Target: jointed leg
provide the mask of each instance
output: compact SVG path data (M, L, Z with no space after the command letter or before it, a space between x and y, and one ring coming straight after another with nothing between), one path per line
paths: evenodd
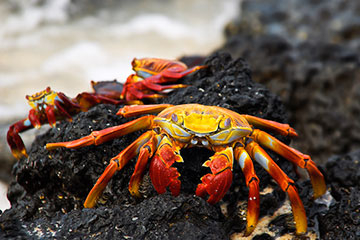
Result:
M205 196L206 193L209 194L208 203L214 204L221 200L224 196L230 187L232 182L233 155L233 151L231 147L222 150L215 153L209 160L205 162L203 166L210 167L211 173L204 175L201 179L202 183L198 185L196 191L196 195L201 197Z
M193 67L181 72L175 71L171 68L164 70L161 74L163 79L164 78L172 78L179 79L194 72L207 67L206 65L201 65L203 66L197 66Z
M255 172L252 160L246 151L243 147L236 147L234 151L235 157L239 164L245 176L246 185L247 185L249 189L247 217L247 224L246 231L245 235L247 236L251 234L251 233L255 228L257 224L259 216L260 197L259 190L259 180Z
M295 130L292 128L287 124L280 123L273 121L264 119L249 115L241 115L245 117L248 122L256 128L258 128L272 131L272 132L280 134L284 136L289 136L291 137L298 136Z
M126 148L119 154L116 157L112 158L109 164L103 173L99 178L85 200L84 207L87 208L91 208L95 206L98 199L106 187L108 183L112 177L116 172L120 170L133 158L137 155L142 147L153 137L153 131L149 131L142 134L139 138Z
M151 105L133 105L125 106L122 108L118 110L117 115L120 115L126 117L131 117L141 115L141 114L158 113L167 108L174 106L175 105L167 104L155 104Z
M72 148L76 148L93 145L98 145L110 140L117 138L138 130L145 129L149 128L152 124L153 118L156 117L152 115L148 115L134 120L121 125L107 128L100 131L94 131L89 135L79 139L72 141L65 142L49 143L45 146L49 150L55 149L61 147Z
M256 142L252 141L252 142L248 143L245 149L250 154L251 158L255 159L272 177L278 184L284 192L287 192L290 200L294 218L296 227L296 234L302 234L306 233L307 229L307 220L305 211L303 205L293 181L288 177L270 157Z
M275 152L294 163L296 165L307 170L309 174L310 178L314 191L314 198L318 198L326 192L326 187L324 178L321 172L317 168L315 163L311 160L310 156L301 153L295 149L288 146L269 134L260 130L255 129L253 132L251 137L257 142L269 149Z
M33 128L28 118L21 120L10 126L8 131L7 134L7 141L12 153L15 158L19 160L23 157L27 157L28 155L24 144L19 134L19 133L27 130Z
M144 170L145 170L148 161L153 155L157 148L157 146L160 140L160 136L154 133L153 134L153 135L149 141L141 147L138 159L136 163L135 169L134 172L131 177L129 185L129 190L132 196L140 197L141 196L139 192L140 181L142 180Z
M162 85L152 82L152 80L148 78L144 80L143 85L144 85L148 88L154 91L158 91L159 92L163 91L167 89L172 89L183 88L188 87L188 85L182 84L176 84L166 85Z
M137 89L136 87L130 86L126 94L126 101L131 101L135 99L153 98L160 98L165 97L165 95L152 93L145 93L142 91ZM153 92L149 90L148 90L147 92Z

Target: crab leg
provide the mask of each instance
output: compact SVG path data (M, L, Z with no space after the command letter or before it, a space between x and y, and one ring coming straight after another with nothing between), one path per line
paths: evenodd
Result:
M315 199L323 195L326 191L326 186L324 178L321 172L317 168L315 163L311 160L310 156L301 153L295 149L288 146L280 141L269 134L260 130L255 129L252 134L252 138L261 145L277 153L285 158L289 160L296 165L302 168L305 168L309 174L310 178L314 191L314 197Z
M269 130L284 136L297 137L298 135L294 129L292 128L287 124L280 123L273 121L264 119L249 115L241 115L244 116L249 123L255 127L260 129Z
M46 116L48 120L49 125L52 127L56 126L56 122L55 107L52 105L48 105L45 110Z
M133 105L125 106L122 108L118 110L117 115L120 115L126 117L131 117L141 115L141 114L158 113L167 108L174 106L175 105L167 104L155 104L151 105Z
M140 182L143 176L143 173L145 169L148 162L149 158L151 158L156 150L158 142L159 142L160 138L160 136L155 134L155 132L154 131L153 135L149 141L141 147L138 159L136 163L135 169L134 172L131 177L129 185L129 190L132 196L140 197L139 188Z
M143 134L136 140L130 145L122 151L116 157L112 158L109 164L103 173L99 178L85 200L84 207L87 208L92 208L95 206L98 199L106 187L108 183L112 177L116 172L121 170L128 162L138 154L142 146L146 144L153 136L153 131L148 131Z
M37 114L37 111L35 109L31 109L29 112L28 118L31 123L32 124L34 128L39 129L41 126L41 122Z
M250 235L255 228L257 224L259 216L260 197L259 192L259 180L255 172L252 160L249 155L243 147L236 147L234 151L235 157L239 164L245 176L246 185L249 189L247 217L246 236Z
M153 98L161 98L166 97L165 95L161 94L156 94L154 93L150 94L146 94L134 87L129 87L128 90L128 92L134 96L135 96L135 99ZM128 96L127 95L126 100L129 101L134 100L130 97Z
M134 120L118 126L110 127L100 131L94 131L89 135L79 139L72 141L64 142L50 143L46 144L46 148L49 150L55 149L61 147L72 148L76 148L88 146L93 145L98 145L110 140L123 136L132 132L137 131L142 129L146 129L150 127L155 116L149 115Z
M54 101L54 103L59 112L68 119L71 120L72 120L72 118L70 114L71 113L69 113L62 107L60 102L58 101ZM71 102L73 108L75 109L79 109L80 112L80 106Z
M230 187L232 182L233 155L233 151L231 147L228 147L225 149L217 152L207 161L202 166L210 167L211 173L204 175L201 179L202 183L198 185L196 191L196 195L202 197L207 193L209 194L208 203L213 204L217 203L218 201L222 199Z
M23 157L28 157L27 152L24 144L20 136L19 137L19 133L27 130L33 128L28 118L21 120L10 126L8 131L7 134L7 141L13 155L16 159L19 159Z
M184 88L189 86L184 84L179 84L163 85L157 84L152 82L152 80L149 80L145 79L143 84L149 88L150 89L155 91L159 91L159 92L163 91L167 89L171 89Z
M178 178L180 174L175 167L170 167L176 162L183 162L183 160L179 153L179 147L173 144L167 136L164 136L161 141L157 150L150 164L150 168L149 173L151 180L156 191L160 194L166 193L166 189L168 186L173 196L179 196L181 183Z
M171 68L165 69L162 73L161 71L162 78L171 79L179 79L198 70L205 68L207 68L206 64L201 66L197 66L193 67L181 72L179 72L179 68ZM165 81L168 82L168 81L169 80Z
M302 234L306 233L307 229L307 220L305 211L301 200L299 196L293 180L290 179L271 158L255 141L251 141L245 148L249 155L259 163L272 177L278 184L283 191L288 193L292 209L296 227L296 234Z
M157 91L162 91L166 89L183 88L189 86L187 85L182 84L164 85L160 85L160 83L168 82L172 82L200 69L208 67L206 66L195 66L195 67L182 71L184 69L181 67L174 67L163 70L160 74L154 75L144 79L143 84L149 88L149 89Z

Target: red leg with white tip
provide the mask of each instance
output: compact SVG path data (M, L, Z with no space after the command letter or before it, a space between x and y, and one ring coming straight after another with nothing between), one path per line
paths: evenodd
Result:
M142 134L139 138L126 148L119 154L116 157L112 158L109 164L103 173L99 178L85 200L84 207L87 208L92 208L96 205L98 198L99 198L114 174L118 171L122 169L128 162L138 154L142 146L146 144L153 136L153 131L149 131Z
M255 172L252 160L246 151L243 147L236 147L234 151L235 157L239 164L244 174L246 183L249 189L248 203L247 210L247 223L245 235L247 236L250 235L255 228L257 224L259 216L260 203L259 184L259 180Z
M265 132L255 129L251 137L257 142L269 149L277 153L290 161L301 168L305 168L309 174L310 178L314 191L314 198L317 198L323 195L326 191L326 186L324 178L321 172L317 168L315 163L311 160L310 156L301 153L295 149L288 146L280 141L269 134Z
M196 193L197 196L204 197L206 193L210 195L207 201L211 204L215 204L222 199L230 187L232 182L233 155L233 151L231 147L229 147L221 151L216 152L210 159L204 163L204 166L210 167L211 173L204 175L201 179L202 183L197 186Z
M292 209L296 227L296 234L302 234L306 233L307 229L307 220L305 210L294 183L280 168L271 158L256 142L252 141L245 148L252 158L256 160L272 177L276 181L283 191L288 193Z
M160 143L157 151L150 164L150 177L154 187L159 194L162 194L166 192L166 189L168 186L173 196L179 195L180 191L181 182L178 178L180 175L176 168L171 166L176 162L183 162L183 160L179 153L179 148L173 144L167 136L164 136Z
M153 118L156 117L152 115L148 115L134 120L121 125L107 128L100 131L94 131L89 135L79 139L72 141L64 142L50 143L46 144L46 148L49 150L55 149L61 147L72 148L76 148L88 146L93 145L98 145L110 140L117 138L138 130L145 129L149 128L152 124Z

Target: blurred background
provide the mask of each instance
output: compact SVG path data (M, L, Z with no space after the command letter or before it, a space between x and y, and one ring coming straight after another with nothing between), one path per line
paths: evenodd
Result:
M224 43L223 28L230 20L239 14L240 6L239 0L226 0L222 1L210 0L157 0L153 1L143 0L120 1L106 0L32 0L28 1L14 0L2 0L0 4L0 140L0 147L0 209L7 208L5 183L10 179L10 162L14 161L6 142L6 135L9 125L27 116L29 109L25 96L33 94L50 86L53 90L62 92L73 98L80 92L91 91L90 80L112 80L125 81L127 76L132 73L131 60L135 57L154 57L174 59L186 55L201 54L205 56ZM29 149L35 134L40 134L35 129L21 134Z

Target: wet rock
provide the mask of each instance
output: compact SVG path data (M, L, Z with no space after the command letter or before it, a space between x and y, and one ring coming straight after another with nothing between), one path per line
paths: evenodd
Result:
M135 199L128 193L128 183L134 168L134 161L130 161L121 171L115 174L95 208L85 210L82 205L88 193L111 159L138 137L141 132L128 135L97 146L90 146L72 150L66 149L58 149L50 152L43 148L46 143L73 140L87 135L92 131L124 123L130 120L114 115L119 107L109 105L100 105L75 116L72 122L61 122L54 128L36 138L29 152L29 158L20 160L12 170L16 180L11 184L8 195L13 207L0 215L0 238L79 238L93 238L97 239L112 238L157 239L228 239L230 235L243 232L246 223L244 213L248 192L238 165L234 165L234 183L222 202L213 206L209 205L205 199L194 196L194 192L201 176L207 173L208 169L200 166L213 154L209 150L193 148L180 151L186 163L176 165L181 173L182 187L180 196L174 197L168 193L159 196L152 186L147 171L140 190L143 195L142 199ZM192 86L171 92L162 102L175 104L190 103L194 102L225 107L236 111L286 123L286 114L283 105L279 99L260 84L251 81L249 68L243 59L234 60L227 54L214 54L205 60L208 67L186 77L183 82ZM261 167L256 165L256 171L261 181L260 186L262 190L260 218L273 215L286 201L286 196ZM271 228L271 236L278 236L282 234L293 234L294 228L291 213L286 213L286 227L275 222L265 226L266 230ZM311 204L316 209L316 204L309 200L311 193L309 182L299 183L298 188L306 208ZM279 166L296 181L298 180L291 164L270 153ZM316 210L311 211L311 218L317 217ZM254 233L254 236L263 235L262 231ZM287 143L288 139L280 138Z

